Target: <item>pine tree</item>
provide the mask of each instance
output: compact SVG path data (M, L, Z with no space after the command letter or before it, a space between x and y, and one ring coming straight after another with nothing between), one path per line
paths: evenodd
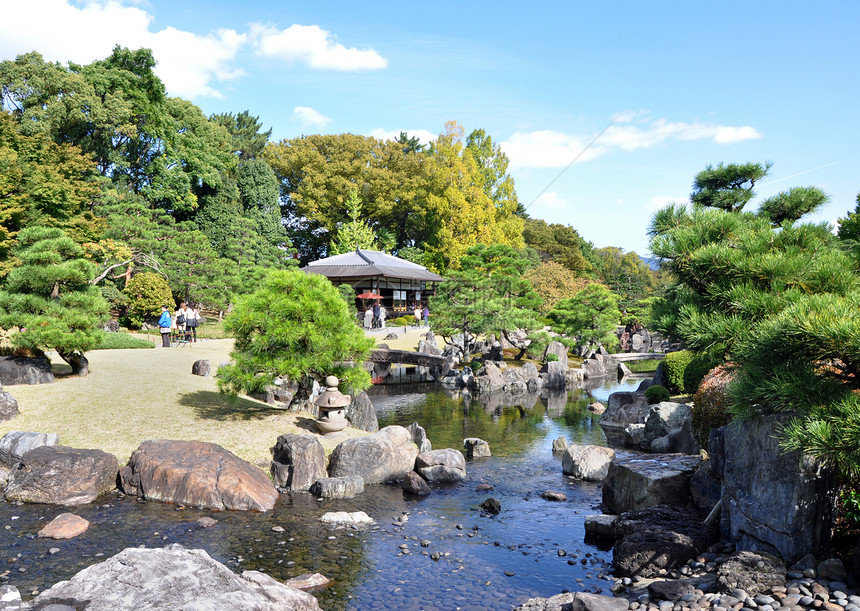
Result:
M71 366L74 375L85 376L88 372L88 362L84 353L100 344L103 332L98 326L107 319L108 305L97 288L90 283L97 270L96 266L85 259L82 249L60 229L44 227L32 227L22 230L18 235L19 247L17 255L22 264L9 273L4 291L0 292L0 326L7 329L20 329L12 338L13 347L44 356L44 350L53 349Z

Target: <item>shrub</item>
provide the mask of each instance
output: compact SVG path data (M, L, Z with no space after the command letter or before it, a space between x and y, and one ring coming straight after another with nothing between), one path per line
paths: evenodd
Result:
M107 283L99 287L103 298L110 304L112 308L119 308L126 305L128 300L127 296L122 292L112 283Z
M138 327L149 317L157 316L164 304L171 309L174 303L173 297L169 286L166 280L158 274L153 272L144 272L134 276L125 288L124 292L128 298L128 318L133 326Z
M93 349L95 350L118 349L139 349L154 348L154 344L149 340L133 336L126 333L105 333L102 342Z
M548 353L545 358L545 362L554 362L559 360L559 356L554 353Z
M706 354L695 354L688 364L684 372L683 378L684 392L691 394L696 393L700 385L706 374L720 363L714 358Z
M406 326L414 322L414 316L410 317L400 316L391 321L387 323L390 327L391 325L395 326Z
M654 385L646 389L645 395L649 405L671 400L671 396L668 390L664 387L660 385Z
M687 392L684 383L684 375L687 367L694 356L693 352L685 350L667 353L664 360L668 385L668 389L675 394Z
M734 377L734 373L725 365L721 365L711 370L704 378L693 398L692 417L692 429L701 446L706 449L709 434L711 429L718 428L727 424L731 421L732 417L729 411L730 399L728 393L728 387Z

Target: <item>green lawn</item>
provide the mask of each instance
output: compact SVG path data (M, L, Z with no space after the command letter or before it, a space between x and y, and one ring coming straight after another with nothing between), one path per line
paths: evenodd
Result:
M0 435L12 430L58 433L62 445L81 448L96 448L113 453L123 465L142 441L152 439L202 440L215 443L266 469L271 458L270 450L279 435L292 432L317 433L312 418L307 414L299 414L275 408L251 399L219 394L214 376L219 364L228 360L233 340L211 340L177 348L164 349L160 347L147 350L99 350L86 353L90 363L90 373L86 378L65 377L70 368L54 354L53 359L55 374L61 375L54 384L4 386L18 401L20 414L9 421L0 423ZM214 375L205 378L191 374L192 363L199 359L209 359ZM344 437L364 434L348 428L346 433L335 437L320 438L328 454Z

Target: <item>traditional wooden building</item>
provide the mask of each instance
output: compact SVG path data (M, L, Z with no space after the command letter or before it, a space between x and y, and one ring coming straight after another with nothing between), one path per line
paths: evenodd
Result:
M442 276L429 271L425 267L383 252L359 249L353 252L332 256L309 263L302 271L324 275L336 285L348 284L354 288L356 295L371 293L381 296L381 303L390 313L404 313L417 304L425 305L428 296L434 293L436 284L444 280ZM364 304L358 299L360 308Z

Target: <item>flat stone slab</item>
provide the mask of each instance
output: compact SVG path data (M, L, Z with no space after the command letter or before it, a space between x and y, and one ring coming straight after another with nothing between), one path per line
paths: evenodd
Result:
M323 515L319 520L323 523L332 526L346 528L358 528L372 525L376 522L361 510L356 512L329 512Z
M690 479L701 461L700 457L680 454L658 454L645 457L617 457L612 461L602 488L604 504L614 513L618 514L656 505L667 505L684 506L690 501Z

